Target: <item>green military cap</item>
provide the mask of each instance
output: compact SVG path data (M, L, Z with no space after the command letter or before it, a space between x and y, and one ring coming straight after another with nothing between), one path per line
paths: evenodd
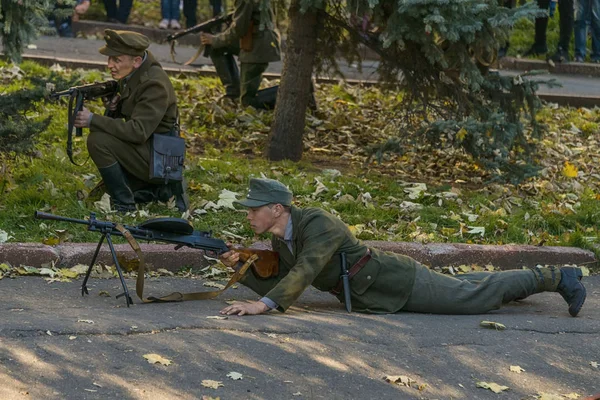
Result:
M143 56L145 51L149 45L149 39L145 35L131 31L105 29L104 41L105 40L107 44L98 50L102 55L111 56L128 55L135 56Z
M293 194L287 187L278 181L270 179L264 179L252 178L249 185L250 189L245 200L235 201L235 203L245 207L253 208L262 206L273 203L274 204L281 204L285 206L290 206L292 201Z

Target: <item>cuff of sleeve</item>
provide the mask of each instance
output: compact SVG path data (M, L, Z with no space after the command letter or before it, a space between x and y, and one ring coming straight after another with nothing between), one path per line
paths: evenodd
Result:
M91 126L91 122L94 115L93 113L90 113L90 115L88 119L88 123L87 126L89 127Z
M264 297L259 300L269 307L269 309L274 309L278 308L278 304L273 301L267 297Z

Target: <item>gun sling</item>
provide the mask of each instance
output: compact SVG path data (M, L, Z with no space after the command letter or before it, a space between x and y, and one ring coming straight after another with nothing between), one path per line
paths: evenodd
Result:
M125 238L139 259L139 264L136 285L136 292L138 296L143 303L162 302L174 302L211 299L216 297L240 280L244 275L250 266L259 258L257 254L253 254L234 274L227 283L224 288L216 291L187 293L174 292L168 295L160 297L150 296L146 298L143 297L145 270L145 265L143 255L139 244L127 229L118 223L115 227Z

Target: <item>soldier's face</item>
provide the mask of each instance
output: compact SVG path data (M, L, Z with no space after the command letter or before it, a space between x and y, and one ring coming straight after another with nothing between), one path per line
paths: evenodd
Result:
M277 216L276 217L275 207L267 205L255 208L248 208L247 220L249 221L251 229L257 234L261 234L267 232L271 230L275 224Z
M110 56L108 59L108 67L110 71L112 78L118 80L123 78L127 76L141 65L142 58L138 56L135 57L127 55L122 55L118 56Z

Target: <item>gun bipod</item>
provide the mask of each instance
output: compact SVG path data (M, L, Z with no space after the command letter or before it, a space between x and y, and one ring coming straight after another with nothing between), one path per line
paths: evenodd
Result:
M133 304L133 302L128 290L126 283L124 279L123 273L117 258L116 252L111 238L111 233L104 231L99 241L95 252L87 271L81 288L82 296L89 294L87 286L87 282L91 273L93 267L98 255L104 239L106 239L110 249L112 257L120 279L124 292L116 296L117 299L125 295L127 307Z

